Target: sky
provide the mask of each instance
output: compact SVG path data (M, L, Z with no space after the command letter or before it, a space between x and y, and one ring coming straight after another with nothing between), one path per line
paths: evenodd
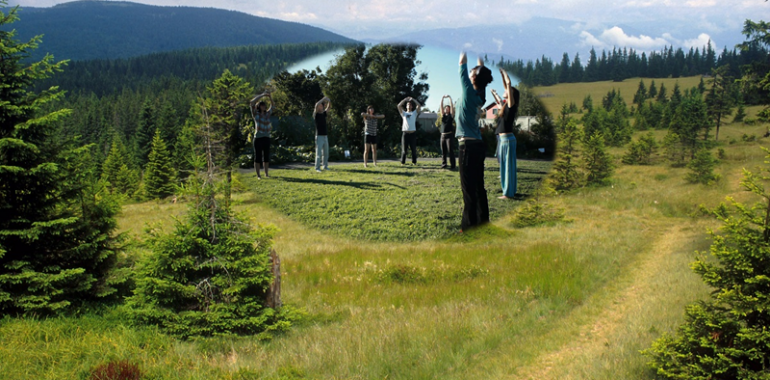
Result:
M582 38L595 45L610 44L640 48L647 46L654 48L668 44L683 44L689 41L671 41L676 38L663 32L658 35L632 35L613 27L619 23L663 19L669 19L691 28L698 33L691 43L699 43L713 34L728 29L741 31L745 19L770 18L770 2L763 0L513 0L499 1L447 0L436 1L424 0L399 1L393 0L287 0L281 1L267 0L138 0L132 0L138 3L169 6L213 7L239 11L259 16L310 24L356 39L387 38L418 30L479 25L520 23L538 16L573 21L575 29L596 29L604 31L582 34ZM55 0L11 0L9 4L36 7L48 7L67 1Z
M254 15L310 24L358 40L382 40L421 30L482 25L511 25L542 17L569 21L572 25L569 33L580 36L581 45L587 50L594 46L597 50L619 46L632 48L638 51L657 51L669 45L687 48L705 46L710 39L717 48L742 41L740 32L746 19L770 20L770 2L763 0L511 0L499 1L449 0L436 1L424 0L399 1L391 0L283 0L137 0L131 0L138 3L167 6L213 7L240 11ZM657 28L655 32L635 32L618 26L624 23L655 22L659 23L661 19L671 23L671 31ZM55 0L10 0L11 5L38 7L48 7L67 1ZM731 41L719 41L726 31L732 32Z

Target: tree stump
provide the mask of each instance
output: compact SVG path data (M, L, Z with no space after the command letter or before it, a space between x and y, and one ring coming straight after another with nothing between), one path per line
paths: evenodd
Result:
M273 276L273 281L270 286L269 291L267 295L267 306L271 308L277 309L282 306L281 299L281 282L280 259L274 249L270 252L270 259Z

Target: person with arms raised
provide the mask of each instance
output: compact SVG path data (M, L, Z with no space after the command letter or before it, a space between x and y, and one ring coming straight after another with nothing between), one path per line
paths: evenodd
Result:
M260 163L264 164L265 177L269 179L269 172L268 174L270 155L270 135L272 131L272 127L270 119L274 110L272 97L269 92L265 92L255 96L250 102L250 108L252 116L255 122L255 132L253 137L254 159L254 165L258 179L261 179L260 172ZM266 96L270 100L270 104L269 110L265 101L259 101Z
M324 170L328 170L329 146L328 140L327 111L331 108L331 103L329 97L325 97L316 103L313 114L316 130L316 147L315 170L320 173L321 161L323 161Z
M480 58L476 67L468 71L466 55L464 51L460 56L459 63L459 72L462 89L462 95L458 103L456 113L457 130L455 134L459 142L459 166L461 187L464 205L461 223L462 231L489 222L489 211L487 195L484 186L484 162L486 150L481 134L479 123L479 117L486 98L485 94L486 86L493 81L491 71L485 67L483 62Z

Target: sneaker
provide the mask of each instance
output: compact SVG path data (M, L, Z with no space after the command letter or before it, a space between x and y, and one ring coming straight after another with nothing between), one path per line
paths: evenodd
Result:
M329 169L328 165L326 168L325 166L323 170L329 170Z
M319 169L314 170L319 173L322 171Z
M444 164L439 167L443 169L447 168L447 166L448 165Z
M257 179L260 180L262 179L262 177L258 175L257 174Z

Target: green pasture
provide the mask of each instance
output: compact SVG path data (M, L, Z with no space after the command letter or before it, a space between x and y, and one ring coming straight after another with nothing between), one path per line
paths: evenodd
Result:
M235 207L256 226L271 224L278 228L273 246L282 260L283 304L300 310L304 317L287 333L265 337L218 337L180 341L151 327L129 326L118 305L58 318L0 318L0 379L87 379L91 367L114 359L136 363L149 379L655 379L639 351L681 323L685 304L706 296L709 291L689 268L696 251L707 251L710 243L706 230L720 225L699 211L699 206L715 207L728 195L745 202L752 199L738 185L743 171L763 164L766 125L727 124L721 129L719 146L726 154L716 170L723 178L712 186L688 184L684 179L687 169L658 164L650 166L626 166L619 163L625 148L610 149L618 166L610 185L540 198L547 206L565 210L567 221L544 226L516 229L511 226L512 212L533 194L550 162L519 161L520 199L505 202L496 198L500 191L493 157L488 159L485 177L493 223L458 235L461 206L458 172L441 169L430 160L411 167L386 162L365 169L361 164L334 165L328 172L316 173L312 168L272 169L270 179L256 180L251 172L241 172L237 179L242 191L235 195ZM119 228L133 239L125 253L128 258L147 254L140 245L146 223L168 226L187 209L184 200L124 205ZM565 85L549 87L559 104L570 99ZM615 83L591 83L592 90L603 96ZM631 99L639 80L628 80L634 87L622 95ZM759 137L752 141L742 138L743 134Z

